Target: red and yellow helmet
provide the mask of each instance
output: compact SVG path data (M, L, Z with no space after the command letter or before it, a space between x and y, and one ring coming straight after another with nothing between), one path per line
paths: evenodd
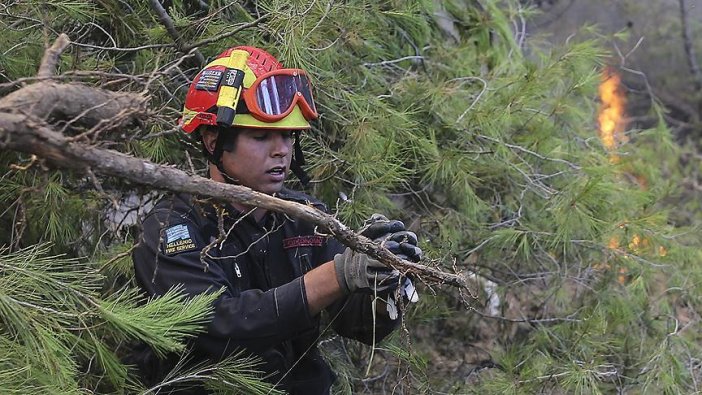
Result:
M186 95L183 113L178 125L187 133L191 133L203 125L217 125L218 100L227 74L230 56L233 51L246 51L248 55L243 70L243 90L236 106L236 112L231 127L242 127L291 130L304 130L310 128L309 121L316 119L318 115L312 94L310 81L306 73L300 69L285 69L277 59L267 52L259 48L244 46L238 46L224 51L205 67L194 79Z

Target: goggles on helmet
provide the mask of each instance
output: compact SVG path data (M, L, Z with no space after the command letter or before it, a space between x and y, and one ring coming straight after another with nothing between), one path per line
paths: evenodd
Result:
M258 120L265 122L276 122L288 116L294 109L297 103L305 119L310 120L316 119L318 115L312 94L310 80L304 70L298 69L278 69L260 75L251 86L243 92L242 96L251 115Z

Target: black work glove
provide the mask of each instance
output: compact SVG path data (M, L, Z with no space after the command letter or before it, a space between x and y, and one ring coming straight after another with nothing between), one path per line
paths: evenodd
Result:
M389 220L381 214L373 214L370 219L366 220L364 227L360 229L360 234L373 240L379 243L399 258L415 262L420 262L422 255L422 251L418 246L418 240L415 233L406 230L404 223L397 220Z
M344 253L335 255L334 260L337 279L342 290L347 294L358 291L369 293L387 293L397 288L400 282L400 275L399 271L395 270L368 256L362 253L346 248Z
M356 252L347 247L343 254L339 254L334 257L335 267L337 278L342 289L347 294L358 290L371 293L376 292L386 293L395 289L399 284L399 272L362 253ZM405 231L405 225L400 221L390 221L385 217L379 214L374 214L359 231L360 234L378 242L395 232Z
M361 234L379 243L399 258L415 262L419 262L422 257L422 251L418 246L418 238L414 232L407 231L405 225L401 221L395 220L390 220L381 214L373 214L370 219L366 220L364 226L360 231ZM386 303L388 315L393 321L399 317L399 309L395 301L402 297L404 304L408 303L415 303L419 300L419 296L410 277L404 275L400 281L402 283L398 290L395 286L390 290L395 292L388 293Z

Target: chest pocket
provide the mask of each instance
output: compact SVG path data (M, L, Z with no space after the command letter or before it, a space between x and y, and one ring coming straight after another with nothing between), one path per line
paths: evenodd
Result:
M294 269L297 275L303 275L312 269L312 249L309 247L301 247L287 251L290 257L290 261L293 262Z

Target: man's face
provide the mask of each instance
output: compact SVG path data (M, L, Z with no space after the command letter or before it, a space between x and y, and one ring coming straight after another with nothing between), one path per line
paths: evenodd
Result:
M234 150L230 152L224 151L222 157L222 164L228 175L242 185L263 193L270 194L280 191L287 176L290 167L293 141L292 132L262 129L240 129Z

